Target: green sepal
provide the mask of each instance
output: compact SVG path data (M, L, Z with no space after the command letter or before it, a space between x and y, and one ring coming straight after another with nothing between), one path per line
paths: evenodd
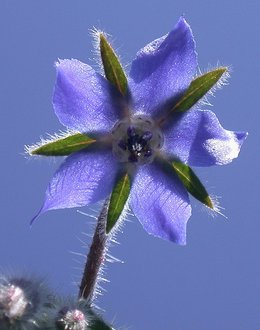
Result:
M118 58L113 49L107 40L104 34L100 33L100 52L106 78L114 85L115 85L122 95L125 95L127 91L127 79L123 69L120 63Z
M171 163L174 169L180 180L181 180L185 187L191 195L211 209L214 209L214 205L210 197L205 188L199 179L194 172L189 166L178 161L174 161Z
M63 138L59 138L53 141L47 142L44 144L34 148L29 149L29 153L32 155L55 156L66 156L76 151L78 151L87 147L93 143L95 142L95 140L85 135L86 134L77 133Z
M130 179L128 174L124 172L124 174L118 177L115 184L111 195L109 204L108 209L107 220L106 231L107 235L112 229L118 220L122 212L129 195L130 191Z
M185 93L177 103L171 110L172 111L177 112L175 111L182 112L188 110L199 101L202 97L206 95L206 93L210 91L210 90L219 80L222 76L228 69L225 67L221 67L200 76L193 80Z

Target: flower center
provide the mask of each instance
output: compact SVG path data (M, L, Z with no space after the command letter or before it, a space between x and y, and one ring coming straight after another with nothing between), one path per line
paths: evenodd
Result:
M122 120L117 122L112 131L113 146L112 147L113 152L117 157L120 162L126 162L142 164L151 163L155 156L155 152L161 148L163 144L163 136L159 128L155 124L153 120L147 117L143 116L140 116L129 119Z

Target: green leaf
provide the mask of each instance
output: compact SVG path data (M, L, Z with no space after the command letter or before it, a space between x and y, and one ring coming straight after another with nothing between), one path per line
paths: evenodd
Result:
M32 155L56 156L65 156L70 154L73 152L78 151L85 148L91 144L95 142L95 140L83 134L79 133L63 138L59 138L53 141L48 142L38 147L32 148L32 150L29 149L29 153Z
M100 47L101 57L103 65L106 78L113 84L115 85L122 95L125 95L127 91L127 79L119 60L113 49L104 36L101 32L100 37Z
M214 206L212 201L204 186L194 172L189 166L178 161L174 161L173 160L172 165L178 176L190 194L198 200L207 206L212 209L214 209Z
M202 98L219 80L226 71L227 73L227 68L225 67L221 67L217 69L216 69L198 77L192 81L189 87L178 103L170 110L176 112L174 111L182 112L188 110Z
M106 232L108 234L114 226L119 218L121 214L129 195L130 191L130 179L127 173L125 173L119 177L116 183L112 192L108 209L107 221Z

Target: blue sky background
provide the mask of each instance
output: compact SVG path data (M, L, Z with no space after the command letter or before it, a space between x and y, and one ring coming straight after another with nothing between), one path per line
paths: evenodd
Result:
M4 272L21 272L37 274L48 279L52 287L60 293L76 294L77 288L72 281L79 280L83 259L73 255L69 251L83 253L87 252L80 240L89 241L81 232L91 233L93 220L72 210L53 211L41 217L30 230L29 221L41 205L46 187L59 162L47 159L29 160L23 156L23 145L37 142L40 136L62 129L52 110L51 99L55 78L54 61L58 58L75 58L94 64L94 55L89 29L94 26L105 30L113 36L114 44L125 65L129 64L137 51L148 42L168 32L183 13L191 25L196 39L200 67L203 71L219 64L232 66L230 84L216 93L216 98L211 99L214 110L225 128L249 131L249 136L243 147L239 158L228 166L204 168L197 171L211 193L221 197L220 201L228 220L219 216L213 219L197 202L193 201L193 214L188 224L188 245L183 247L148 236L135 217L126 223L117 240L122 244L112 247L110 252L125 263L108 264L107 277L112 283L105 284L106 293L99 299L99 306L106 310L105 315L108 320L115 320L115 325L135 330L191 330L260 329L260 269L259 262L260 240L259 195L259 124L260 120L259 93L260 25L259 20L260 4L258 0L243 1L227 0L212 1L206 0L190 1L186 0L114 1L15 0L1 0L0 21L1 62L0 91L1 127L1 182L0 265ZM90 209L86 207L81 210L88 213Z

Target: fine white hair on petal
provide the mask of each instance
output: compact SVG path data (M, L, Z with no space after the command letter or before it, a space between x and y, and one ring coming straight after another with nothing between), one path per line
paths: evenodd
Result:
M46 138L40 137L40 141L32 145L25 145L24 150L25 148L25 154L31 156L36 156L38 157L40 155L36 155L32 154L34 150L35 150L41 147L46 144L51 143L70 136L74 134L78 134L80 132L70 129L65 130L67 131L61 131L61 129L58 133L50 134L52 133L47 133L47 137Z
M231 66L226 65L228 66L218 64L217 66L209 66L207 70L203 70L203 72L199 67L198 70L198 74L193 78L195 79L202 75L207 73L208 72L216 70L222 68L226 68L226 70L222 75L221 77L213 87L208 91L206 95L201 98L192 108L200 109L204 106L211 106L213 105L209 102L209 98L214 96L215 91L222 88L222 86L224 86L228 84L228 80L230 77L230 72L232 71Z
M163 36L154 40L148 44L143 48L139 51L137 52L137 56L146 55L146 54L151 55L157 52L159 47L164 41L167 38L168 34L167 34Z
M206 210L207 213L214 218L218 215L220 215L224 218L227 219L227 217L223 212L225 208L220 205L220 201L218 200L222 197L214 195L211 194L210 197L213 204L213 209L210 208L203 204L202 205L206 207L203 207L203 210Z
M108 39L112 37L110 34L105 32L101 29L99 29L95 27L94 26L91 30L90 28L90 34L93 40L93 46L95 50L99 52L100 48L100 36L101 34L105 36L106 39ZM101 54L97 53L98 56L101 56L99 55Z
M115 39L112 38L112 35L104 31L104 30L93 27L90 31L90 35L92 36L93 42L93 46L94 50L92 52L94 56L93 60L96 65L97 63L97 71L103 75L104 76L103 64L102 61L100 51L100 37L101 33L104 36L111 46L115 43ZM119 47L116 48L112 47L115 52L117 57L119 61L123 67L127 67L129 65L122 65L122 59L118 51L121 48Z
M201 75L205 74L211 71L217 70L223 68L227 69L226 70L216 84L211 89L209 93L212 94L215 90L220 88L228 84L228 80L230 77L230 73L232 72L232 68L231 65L225 65L218 63L216 64L218 65L209 65L207 69L208 70L203 70L199 69L199 74L194 78L196 78Z
M94 66L96 70L96 71L103 75L103 70L102 68L103 66L100 54L100 35L102 34L107 38L109 35L102 30L95 27L89 30L89 31L92 38L93 50L91 51L93 55L93 58L91 59L94 63L93 67Z
M213 138L214 139L209 139L204 142L204 146L207 151L210 155L216 159L216 164L219 165L224 165L229 163L238 156L240 149L240 145L238 140L236 136L233 132L229 131L226 131L226 135L228 135L229 139L222 140Z
M129 215L130 209L129 202L127 201L118 220L117 222L111 231L111 236L117 235L118 232L122 232L124 223L127 219L128 213Z

